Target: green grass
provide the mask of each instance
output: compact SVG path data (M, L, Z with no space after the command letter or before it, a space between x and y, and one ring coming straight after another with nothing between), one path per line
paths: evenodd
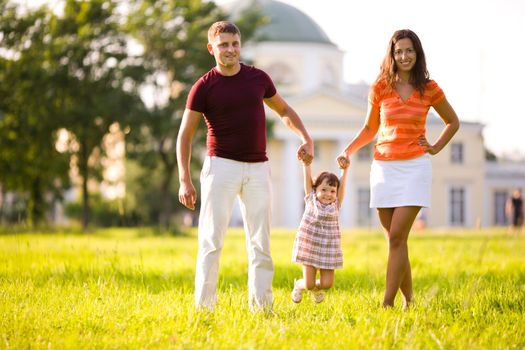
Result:
M156 235L149 231L136 229L111 229L87 235L70 233L6 234L0 236L0 349L103 349L107 348L200 349L525 349L525 237L508 237L503 229L480 231L413 231L409 241L416 305L410 312L402 312L399 296L392 310L380 309L386 263L386 243L379 231L349 231L343 233L344 269L336 271L335 287L326 294L325 302L316 305L306 294L302 304L291 303L290 296L293 279L300 276L300 267L290 262L294 231L276 230L272 231L272 249L275 265L274 292L274 313L252 315L247 308L247 264L243 232L234 228L228 232L221 262L217 310L213 314L195 311L193 301L193 280L196 249L196 232L179 237Z

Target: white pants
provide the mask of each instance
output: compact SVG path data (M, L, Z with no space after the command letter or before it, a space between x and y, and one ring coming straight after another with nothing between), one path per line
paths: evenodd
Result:
M199 245L196 268L195 285L195 296L196 306L214 310L216 299L216 293L219 265L219 260L235 200L239 197L246 238L246 245L249 263L248 280L249 306L251 310L259 309L271 306L273 302L272 283L274 269L270 251L269 239L271 218L271 188L269 162L249 163L241 162L213 156L206 156L201 173L201 207L199 219L198 237Z

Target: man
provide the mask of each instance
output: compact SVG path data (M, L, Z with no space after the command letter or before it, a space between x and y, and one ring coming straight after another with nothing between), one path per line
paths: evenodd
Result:
M287 127L300 137L302 143L297 151L297 158L311 161L313 153L313 142L296 112L278 94L270 77L263 71L240 62L241 36L239 29L231 22L221 21L214 24L209 28L207 50L215 58L216 66L198 80L190 91L177 140L177 154L180 182L179 201L189 209L194 209L196 195L190 174L191 144L200 119L203 115L208 128L207 139L207 153L201 173L201 205L198 234L199 246L196 266L195 287L195 301L198 308L214 310L216 301L216 290L220 255L235 199L239 196L246 234L249 265L248 281L250 310L255 311L270 308L273 302L272 288L273 262L270 254L269 235L270 228L271 186L268 161L266 154L266 128L264 103L276 112Z

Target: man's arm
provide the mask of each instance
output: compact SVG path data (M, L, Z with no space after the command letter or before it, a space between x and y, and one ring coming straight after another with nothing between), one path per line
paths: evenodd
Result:
M177 148L176 146L180 186L179 189L179 202L188 208L194 210L195 206L196 196L195 189L191 181L190 164L192 142L201 117L201 113L189 109L185 109L182 120L177 139Z
M313 141L307 131L298 115L292 107L288 105L284 99L277 93L275 95L263 100L267 105L279 115L283 123L291 130L300 137L302 143L297 152L297 158L306 162L309 163L313 157L314 151Z

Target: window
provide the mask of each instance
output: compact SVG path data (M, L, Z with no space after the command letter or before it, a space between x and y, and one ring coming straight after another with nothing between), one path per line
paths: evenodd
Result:
M465 189L462 187L453 187L450 191L450 221L451 225L456 226L465 226Z
M372 211L369 206L370 204L370 189L362 187L358 189L357 196L357 226L367 226L371 224L372 215Z
M321 72L321 76L322 84L325 86L332 87L337 86L338 81L337 77L337 75L334 68L331 64L327 63L324 66L323 70Z
M507 219L505 213L505 209L506 201L508 197L508 195L506 191L498 191L494 192L494 211L493 216L494 220L493 224L496 225L503 226L507 224Z
M358 150L357 155L357 159L360 160L367 161L372 159L372 147L371 143L368 144Z
M463 157L463 144L461 143L452 143L451 146L451 162L454 163L458 164L462 164L464 160Z

